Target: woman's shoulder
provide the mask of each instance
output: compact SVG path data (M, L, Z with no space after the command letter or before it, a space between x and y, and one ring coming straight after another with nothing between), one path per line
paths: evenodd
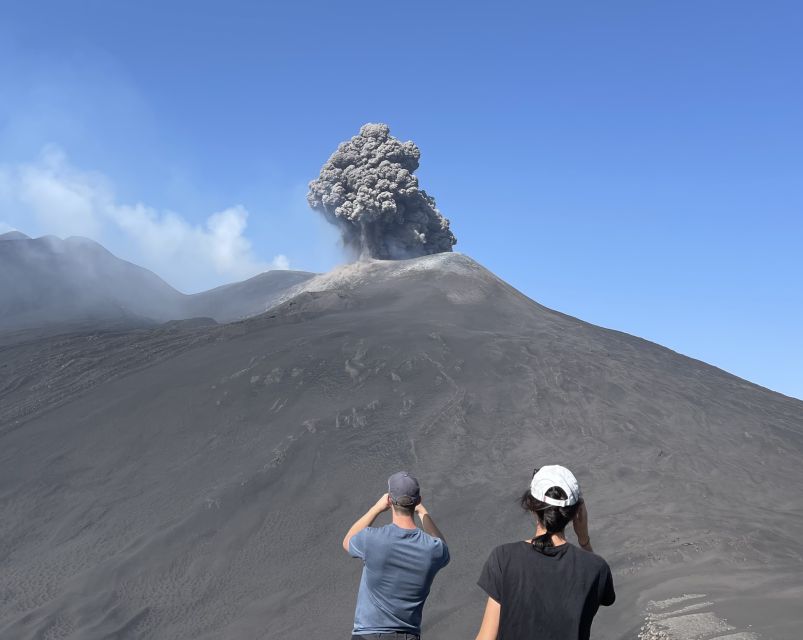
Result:
M603 557L593 552L582 549L578 547L576 549L579 555L587 565L592 566L601 570L610 570L608 563Z

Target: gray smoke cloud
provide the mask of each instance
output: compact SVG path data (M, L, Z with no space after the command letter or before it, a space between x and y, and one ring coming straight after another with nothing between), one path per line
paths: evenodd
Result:
M401 259L451 251L457 240L449 228L449 222L436 208L435 200L418 186L418 180L413 174L419 166L420 150L412 141L403 142L390 135L388 124L369 124L362 126L358 135L340 144L321 170L319 177L309 183L308 202L311 208L321 213L341 230L344 244L361 256L383 259Z

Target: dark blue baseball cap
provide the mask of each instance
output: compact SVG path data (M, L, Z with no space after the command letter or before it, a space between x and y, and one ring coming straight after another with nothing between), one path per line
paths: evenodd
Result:
M393 503L399 506L410 507L417 505L420 501L420 487L417 479L409 474L407 471L401 471L392 475L388 480L388 492Z

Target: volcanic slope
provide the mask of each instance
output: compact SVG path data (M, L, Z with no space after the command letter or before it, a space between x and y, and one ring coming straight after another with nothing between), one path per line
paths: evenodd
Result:
M68 326L147 326L155 323L195 317L208 317L225 322L264 312L285 290L312 277L310 273L294 271L269 271L248 280L192 295L182 294L150 271L116 257L99 244L87 238L71 237L64 240L51 236L32 239L16 231L0 235L0 331L32 329L40 331L61 332Z
M613 566L619 599L595 619L595 638L621 639L644 638L799 638L802 572L803 404L636 337L596 327L538 305L462 254L440 254L408 261L355 263L301 284L267 314L227 325L175 324L169 328L60 336L37 346L9 345L0 349L0 376L17 381L0 387L0 505L0 638L226 638L302 638L349 633L360 569L339 547L345 531L382 493L387 475L405 467L420 476L425 502L449 541L453 561L437 578L425 611L424 634L430 638L463 640L476 633L485 599L474 583L492 546L531 535L531 520L516 506L535 466L559 461L576 471L588 502L593 545ZM82 359L93 353L89 370Z

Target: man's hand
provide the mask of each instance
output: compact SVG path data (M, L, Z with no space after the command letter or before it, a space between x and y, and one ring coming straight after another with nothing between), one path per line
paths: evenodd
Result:
M372 511L376 511L377 513L381 513L387 511L390 507L389 493L385 493L375 504L372 509Z
M428 511L421 501L416 505L415 509L415 513L419 515L419 518L423 520L423 516L428 515Z

